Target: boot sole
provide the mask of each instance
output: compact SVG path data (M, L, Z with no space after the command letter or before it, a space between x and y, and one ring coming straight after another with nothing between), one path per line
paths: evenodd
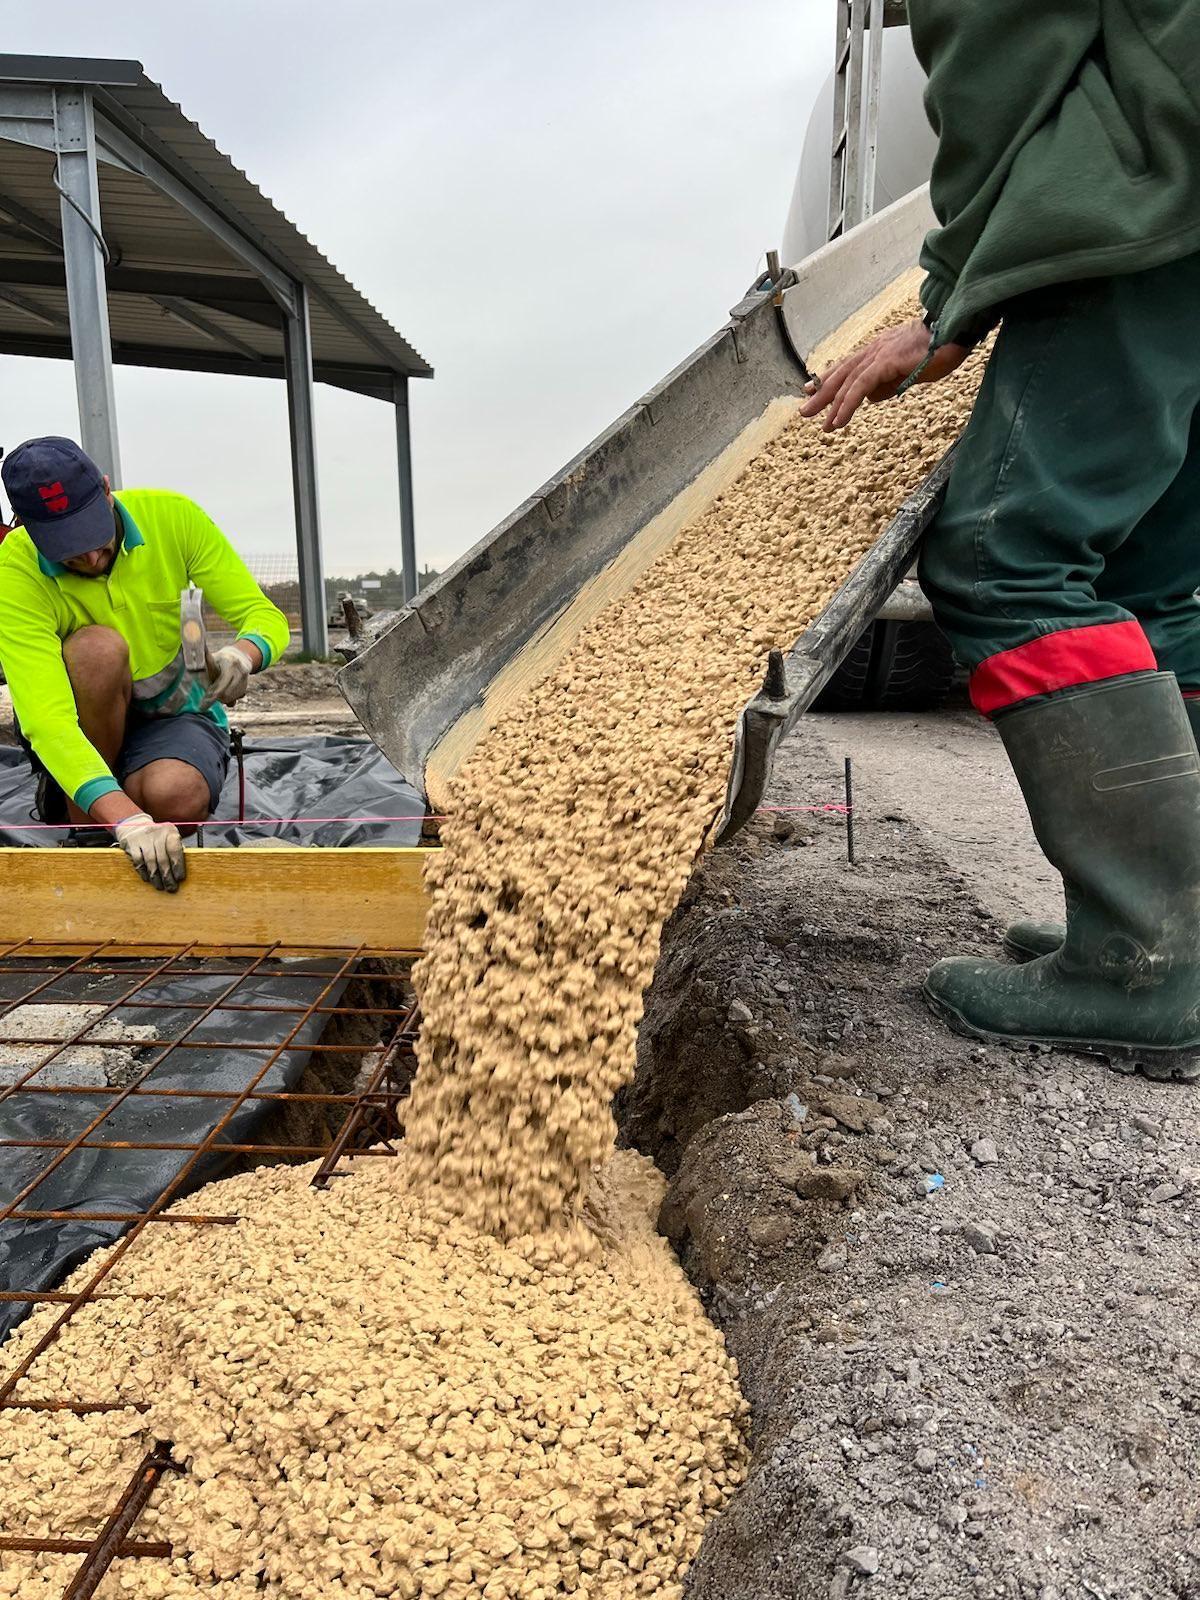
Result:
M1200 1079L1200 1040L1193 1046L1171 1048L1133 1046L1119 1042L1036 1036L1014 1036L991 1032L978 1027L923 987L922 994L929 1009L956 1033L1012 1049L1042 1046L1065 1053L1082 1054L1102 1059L1114 1070L1126 1075L1137 1072L1154 1081L1192 1082Z

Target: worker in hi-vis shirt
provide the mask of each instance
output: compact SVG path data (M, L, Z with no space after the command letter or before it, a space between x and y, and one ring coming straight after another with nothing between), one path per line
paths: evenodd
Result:
M230 757L226 710L245 694L251 676L279 658L290 640L286 619L264 594L222 533L197 505L181 494L149 488L111 492L107 475L69 438L41 437L22 444L5 459L0 472L17 524L0 545L0 662L10 689L18 731L38 778L38 813L46 824L98 824L110 831L145 881L173 893L187 875L181 834L215 810ZM237 631L237 641L216 651L202 680L185 671L180 634L180 594L189 585L202 589L207 603Z
M803 412L844 428L862 402L883 400L954 371L976 341L1000 324L972 416L955 456L945 501L924 542L919 575L937 621L970 673L971 700L996 726L1019 780L1040 846L1065 881L1066 924L1017 923L1004 941L1017 965L965 957L938 962L925 981L929 1004L954 1027L982 1038L1083 1049L1158 1078L1200 1078L1200 528L1200 5L1168 0L1072 0L1046 8L1019 1L908 0L913 43L929 79L924 102L939 141L929 191L938 222L922 249L924 317L888 331L812 383Z

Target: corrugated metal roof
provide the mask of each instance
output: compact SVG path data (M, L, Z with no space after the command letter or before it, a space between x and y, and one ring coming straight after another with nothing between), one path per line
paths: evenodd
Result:
M136 62L0 55L0 85L34 83L90 87L98 116L134 141L289 278L306 285L315 377L364 392L388 393L393 374L428 378L433 370L420 354L157 85ZM135 364L280 376L284 348L276 303L254 272L188 211L139 174L102 160L98 165L102 228L111 256L107 279L114 359ZM51 179L53 157L35 146L0 140L0 352L69 356L66 292L58 236L58 203Z

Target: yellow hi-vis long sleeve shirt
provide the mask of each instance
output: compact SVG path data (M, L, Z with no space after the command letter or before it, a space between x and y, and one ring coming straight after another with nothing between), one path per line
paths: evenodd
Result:
M184 495L162 490L133 488L116 496L123 537L111 568L104 577L81 576L41 556L24 528L11 532L0 545L0 658L21 732L58 785L86 812L101 796L120 788L108 766L80 729L72 688L62 655L63 641L82 627L99 624L119 632L129 647L135 711L143 715L168 715L197 710L204 689L196 682L185 683L180 634L180 591L190 584L203 589L207 603L244 638L259 646L266 667L286 650L290 634L284 614L266 597L232 546L203 510ZM217 703L205 713L221 726L228 725L224 708Z

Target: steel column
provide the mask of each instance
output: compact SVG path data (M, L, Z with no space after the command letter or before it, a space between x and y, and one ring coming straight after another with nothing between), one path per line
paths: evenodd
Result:
M58 89L55 93L55 126L60 206L72 349L83 448L111 478L114 489L120 487L121 478L100 211L92 96L82 91Z
M296 314L283 317L290 440L299 574L303 648L311 654L324 656L328 650L328 643L316 467L312 355L306 290L300 283L295 284Z
M882 41L885 22L884 0L868 0L869 5L867 34L869 49L867 72L866 101L861 180L861 195L860 222L873 214L875 207L875 192L883 46Z
M417 593L419 585L416 553L408 390L407 376L397 374L393 378L393 397L396 419L401 528L401 541L403 592L406 603L411 602Z
M865 12L867 0L849 0L849 54L845 108L847 140L845 153L843 198L844 204L843 232L847 232L863 220L862 158L863 151L862 101L863 95Z

